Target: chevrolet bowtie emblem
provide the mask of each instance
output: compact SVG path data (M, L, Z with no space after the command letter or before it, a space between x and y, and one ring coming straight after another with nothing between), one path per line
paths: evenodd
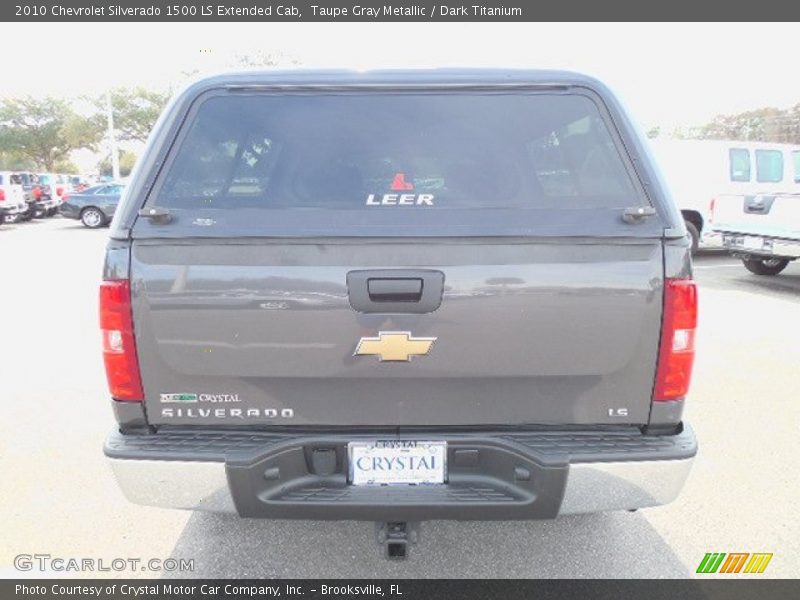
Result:
M380 361L403 361L408 362L412 356L428 355L437 337L412 337L411 332L379 332L378 337L362 337L355 351L354 356L371 355L377 355Z

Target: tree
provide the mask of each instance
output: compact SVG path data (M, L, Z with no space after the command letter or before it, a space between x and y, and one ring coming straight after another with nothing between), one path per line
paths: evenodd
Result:
M646 134L649 139L654 139L659 137L661 133L661 128L658 126L654 126L649 129Z
M120 150L120 177L127 177L131 173L136 161L136 155L132 152L125 150ZM113 171L110 156L107 155L105 158L98 163L98 170L101 176L113 177Z
M37 98L29 97L5 99L0 102L0 148L19 159L31 161L35 165L47 171L54 171L56 164L62 161L67 161L72 151L81 148L95 150L102 136L102 127L96 118L85 118L75 113L68 100L50 97Z
M52 166L52 171L57 173L76 174L80 170L76 164L70 160L60 159Z
M235 68L254 68L275 67L287 63L293 66L299 65L300 61L294 58L287 57L279 53L271 53L263 51L258 51L253 54L235 54L232 61L230 61L231 66Z
M783 109L767 107L731 115L719 115L711 121L697 129L695 137L702 139L735 140L740 141L757 141L800 144L800 104L788 109Z
M169 92L148 89L140 86L135 88L116 88L111 91L115 131L119 140L128 141L145 141L159 116L169 100ZM105 95L90 100L97 109L96 119L106 122L107 114L107 100Z
M17 153L5 151L0 151L0 170L21 171L30 171L36 169L36 164L29 158L18 155Z

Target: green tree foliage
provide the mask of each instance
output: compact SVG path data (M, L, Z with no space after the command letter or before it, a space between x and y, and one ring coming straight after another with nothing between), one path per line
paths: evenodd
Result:
M29 158L21 156L13 152L4 151L0 151L0 170L23 171L31 171L36 169L36 164Z
M70 160L58 160L53 166L53 172L57 173L72 174L77 174L80 170L76 164Z
M86 118L79 115L72 109L70 102L64 99L49 97L37 98L29 96L0 100L0 147L11 156L23 161L31 161L35 166L47 171L53 171L59 162L68 160L72 151L80 148L95 149L102 136L102 127L95 117Z
M710 122L694 130L689 137L701 139L733 140L742 141L757 141L800 144L800 103L790 108L784 109L769 107L748 111L733 115L719 115Z
M120 177L127 177L131 173L136 161L136 155L132 152L121 150L119 159L120 161ZM98 170L101 176L113 177L113 170L110 157L110 154L98 163Z
M119 140L128 141L145 141L159 116L169 100L169 93L142 87L130 88L119 87L111 91L111 99L113 108L114 126ZM106 95L90 99L98 111L94 117L105 122L107 115L107 104Z

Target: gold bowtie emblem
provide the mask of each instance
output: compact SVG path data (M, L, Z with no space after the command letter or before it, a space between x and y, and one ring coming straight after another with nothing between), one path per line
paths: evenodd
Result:
M380 361L409 361L411 356L428 355L437 337L412 337L411 332L379 332L378 337L362 337L355 351L354 356L377 355Z

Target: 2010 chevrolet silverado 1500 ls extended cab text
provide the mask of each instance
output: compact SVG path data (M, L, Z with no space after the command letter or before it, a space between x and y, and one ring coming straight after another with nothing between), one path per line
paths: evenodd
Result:
M595 79L563 72L458 70L371 72L280 72L225 75L200 81L175 98L157 125L113 221L100 296L105 362L118 425L104 445L120 486L131 501L158 506L235 511L245 517L373 520L398 523L435 519L549 519L560 514L661 505L677 497L697 450L694 435L681 418L693 360L696 301L686 229L637 133L611 93Z

